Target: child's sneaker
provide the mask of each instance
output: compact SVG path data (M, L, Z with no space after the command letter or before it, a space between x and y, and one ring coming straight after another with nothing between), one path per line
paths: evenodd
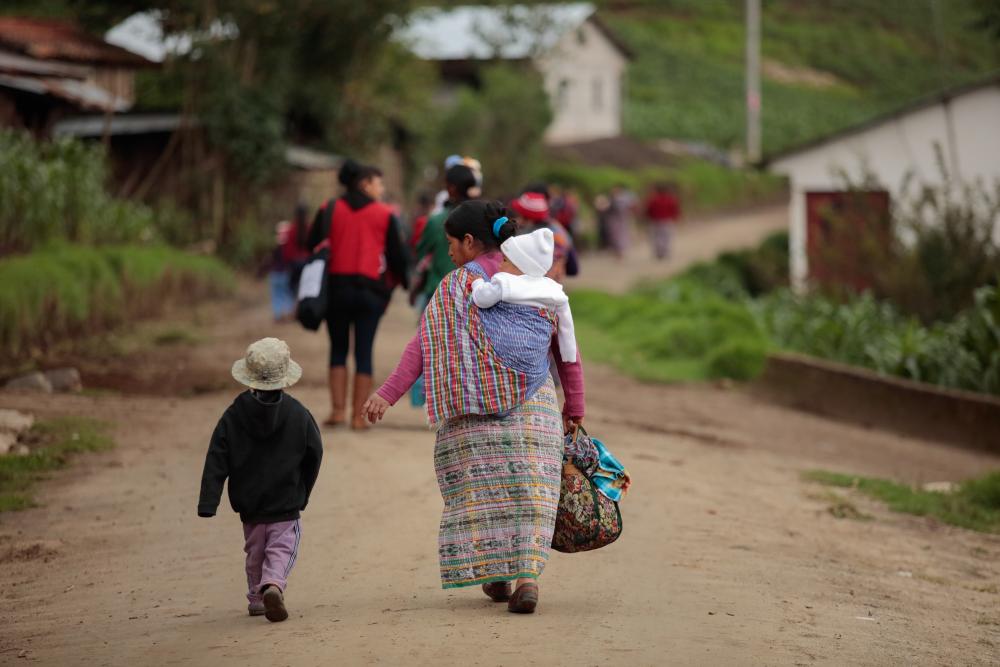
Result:
M251 617L264 615L266 610L264 605L262 601L254 602L248 605L248 612Z
M280 622L288 619L288 613L284 604L283 595L280 589L273 585L267 587L263 593L262 599L265 610L265 617L272 622Z

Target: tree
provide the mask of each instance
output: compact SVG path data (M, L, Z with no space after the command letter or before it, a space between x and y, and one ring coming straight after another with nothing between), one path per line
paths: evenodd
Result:
M482 162L485 190L491 196L510 196L539 172L543 133L553 117L539 73L525 65L495 64L482 69L480 89L463 89L455 107L441 118L437 131L436 148L440 154L461 153L472 155Z

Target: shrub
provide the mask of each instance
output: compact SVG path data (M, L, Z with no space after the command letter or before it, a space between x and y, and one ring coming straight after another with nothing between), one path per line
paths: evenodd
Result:
M111 198L105 190L108 173L107 163L101 148L70 139L62 139L49 142L37 142L25 133L8 130L0 130L0 221L0 254L29 250L48 241L62 239L82 243L124 243L150 238L155 232L153 210L143 205Z
M706 359L706 364L709 376L713 378L726 378L745 381L755 378L763 369L766 357L766 345L760 338L748 338L744 339L738 338L727 341L711 352Z

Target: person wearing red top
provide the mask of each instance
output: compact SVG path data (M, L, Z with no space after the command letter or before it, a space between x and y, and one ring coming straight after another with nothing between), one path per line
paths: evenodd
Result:
M681 214L680 204L676 192L676 188L671 184L658 184L648 199L646 206L646 216L650 223L652 233L654 252L657 259L661 260L669 258L672 243L673 225L678 224Z
M347 374L346 361L349 349L350 334L353 327L355 367L351 427L359 431L368 428L360 409L372 389L372 350L378 324L388 304L392 289L397 283L407 287L407 252L402 240L398 220L390 207L380 202L384 189L381 170L349 160L341 168L338 179L347 191L343 196L326 202L317 215L310 237L314 247L325 239L329 241L327 327L330 340L329 379L332 414L323 422L329 426L346 422Z
M425 228L432 209L434 205L433 199L426 193L422 193L418 199L418 214L412 219L411 233L408 243L411 253L415 253Z

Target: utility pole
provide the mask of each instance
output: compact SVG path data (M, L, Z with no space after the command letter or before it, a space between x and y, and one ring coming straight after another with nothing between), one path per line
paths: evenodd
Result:
M761 103L760 80L760 25L761 7L760 0L746 0L746 94L747 116L746 143L746 161L751 164L758 162L761 158Z

